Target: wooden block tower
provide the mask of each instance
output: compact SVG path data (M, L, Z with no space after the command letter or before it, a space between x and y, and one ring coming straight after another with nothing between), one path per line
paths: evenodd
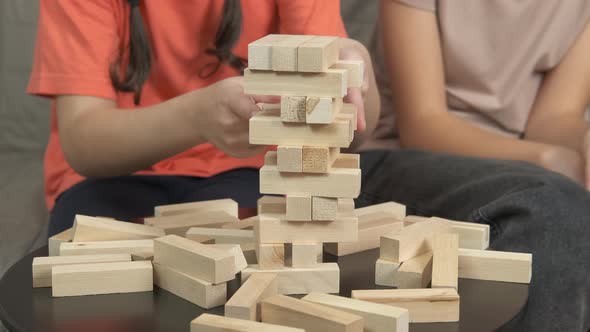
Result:
M259 202L259 217L254 226L258 263L242 271L243 283L252 273L273 271L279 275L279 294L306 294L312 292L339 293L339 269L336 263L322 263L322 243L353 242L357 240L358 228L353 199L360 195L361 175L358 155L341 153L339 149L349 147L356 129L356 107L342 102L349 87L360 86L363 75L363 63L359 61L339 61L339 37L282 35L270 35L249 44L249 67L245 71L245 94L281 96L280 104L262 104L262 111L250 119L250 144L277 145L277 149L266 154L265 163L260 172L260 193L279 196L265 196ZM291 251L290 258L284 253Z

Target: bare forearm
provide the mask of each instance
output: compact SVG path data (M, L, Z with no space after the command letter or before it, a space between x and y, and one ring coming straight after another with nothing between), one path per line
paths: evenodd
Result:
M563 146L579 152L583 154L583 139L589 128L588 122L577 114L573 113L571 114L550 114L534 117L530 120L525 132L525 138L534 141L543 143Z

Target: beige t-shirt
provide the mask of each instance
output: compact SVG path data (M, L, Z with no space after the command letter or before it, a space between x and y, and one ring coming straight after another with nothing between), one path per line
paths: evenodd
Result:
M447 105L449 111L484 128L513 137L519 137L523 132L545 73L556 66L583 30L590 17L590 1L586 0L393 0L418 9L435 12L438 20L445 71ZM383 57L381 38L378 26L371 47L375 65L375 70L382 100L381 116L376 130L362 148L393 148L399 146L389 86L389 79Z

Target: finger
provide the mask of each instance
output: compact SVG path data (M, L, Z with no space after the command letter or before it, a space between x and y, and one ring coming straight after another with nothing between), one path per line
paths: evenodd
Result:
M357 109L357 129L360 133L366 129L366 122L364 104L361 92L359 88L349 88L347 95L344 100L355 105Z

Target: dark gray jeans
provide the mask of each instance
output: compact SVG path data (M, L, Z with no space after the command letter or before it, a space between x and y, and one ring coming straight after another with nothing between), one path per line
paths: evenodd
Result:
M489 224L491 231L491 249L505 251L528 252L533 254L533 271L528 303L523 311L504 327L501 331L588 331L590 327L590 195L584 188L562 176L524 162L486 160L407 150L403 151L372 151L361 154L361 166L363 175L362 192L357 201L357 207L393 200L408 206L408 213Z

